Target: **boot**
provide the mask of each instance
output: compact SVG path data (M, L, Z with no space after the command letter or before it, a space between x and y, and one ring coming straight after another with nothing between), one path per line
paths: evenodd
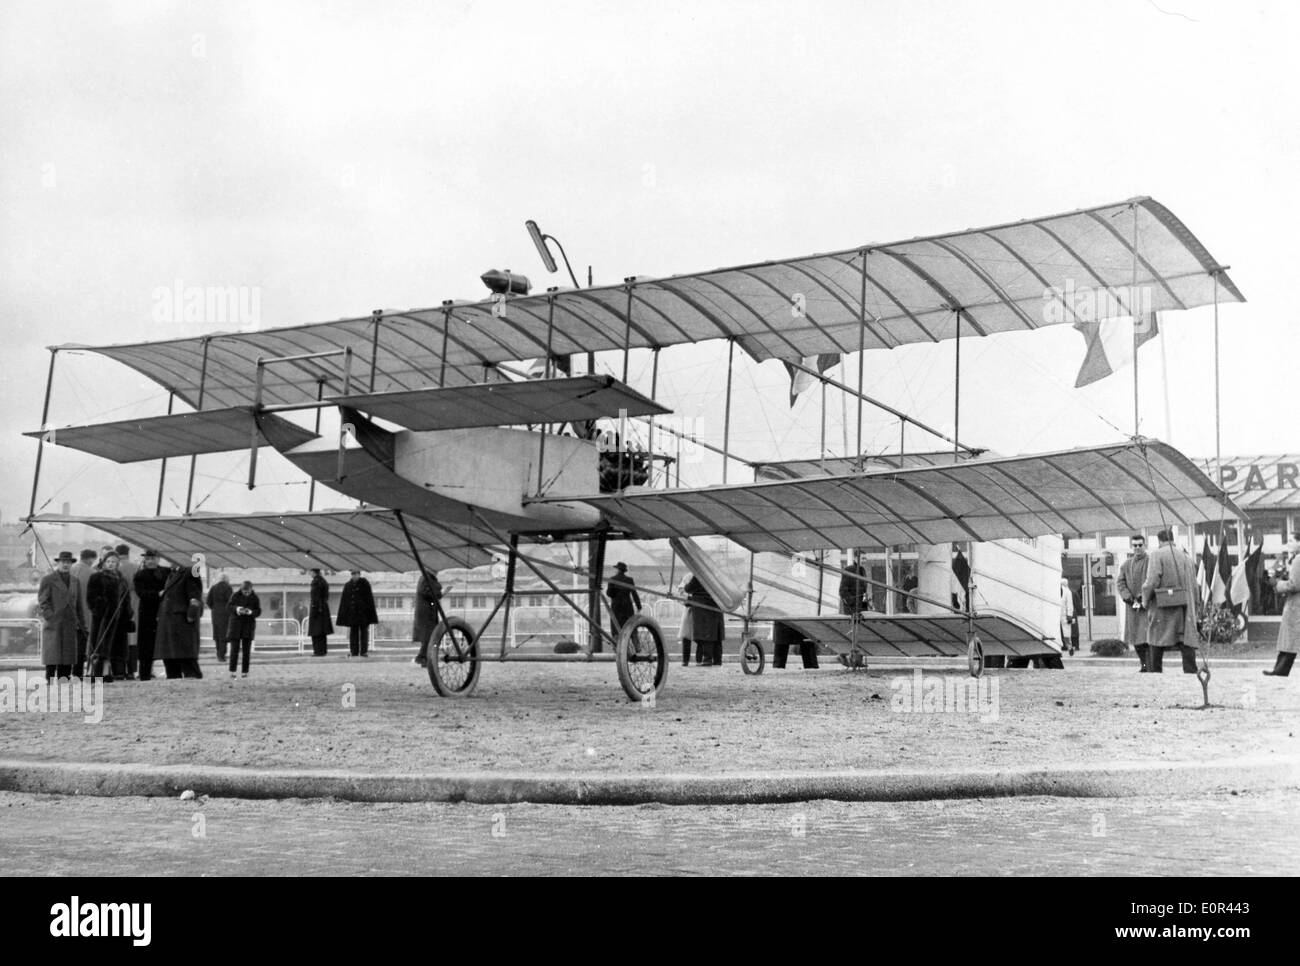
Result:
M682 640L682 667L690 667L691 645L691 640Z
M1262 672L1266 676L1276 676L1287 677L1295 660L1296 654L1293 652L1278 652L1274 669Z
M1150 649L1149 645L1145 644L1136 644L1135 649L1140 662L1140 673L1148 673L1150 666L1150 659L1149 655Z

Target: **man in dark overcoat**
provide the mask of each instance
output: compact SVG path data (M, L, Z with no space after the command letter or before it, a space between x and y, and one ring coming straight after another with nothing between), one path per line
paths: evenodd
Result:
M38 604L44 623L41 646L42 662L46 667L46 680L70 677L77 660L80 633L82 629L82 614L78 580L69 572L75 559L72 553L63 550L55 560L56 570L42 577L38 589Z
M703 656L702 666L720 666L722 659L722 643L724 636L724 622L722 613L707 589L697 576L693 575L683 588L689 599L689 606L691 613L693 638L702 650Z
M442 586L436 574L431 571L424 571L420 577L416 591L412 639L420 647L413 662L424 667L427 663L427 652L433 632L438 622L436 602L442 598L443 594Z
M140 681L152 680L156 650L158 617L162 594L167 581L168 572L160 567L157 551L145 548L141 567L137 570L133 583L139 602L139 614L137 619L138 675Z
M606 593L610 603L611 634L617 640L622 627L633 615L641 610L642 606L633 578L627 573L627 564L619 562L615 564L616 573L607 584Z
M224 662L226 658L226 643L233 638L229 630L230 616L230 602L233 590L227 579L226 575L223 571L209 589L206 600L212 624L212 629L218 660Z
M370 637L370 626L379 623L371 586L358 569L353 571L341 590L339 607L336 621L337 625L349 627L349 650L351 656L368 657Z
M157 654L163 661L167 678L203 678L199 663L200 642L199 623L202 608L203 592L202 581L193 568L173 564L163 589L158 617L157 640Z
M307 631L313 646L313 656L325 656L327 652L327 637L334 632L329 609L329 586L318 567L311 570L312 576L310 584L310 600Z

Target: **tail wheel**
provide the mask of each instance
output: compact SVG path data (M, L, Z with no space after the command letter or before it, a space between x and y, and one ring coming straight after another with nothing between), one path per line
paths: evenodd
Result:
M742 668L745 675L759 675L763 673L766 661L765 653L760 643L754 638L743 642L741 649Z
M455 617L450 617L435 627L427 654L427 670L431 681L439 696L453 698L467 697L477 685L480 669L478 645L474 630L465 620Z
M632 701L652 701L665 684L669 665L662 629L655 619L643 614L636 614L622 626L616 648L616 662L620 684Z
M984 654L979 635L971 634L968 644L968 669L971 676L975 678L981 677L984 669Z

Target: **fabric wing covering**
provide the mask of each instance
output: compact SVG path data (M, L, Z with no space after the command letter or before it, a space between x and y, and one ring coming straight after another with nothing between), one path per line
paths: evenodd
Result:
M572 378L539 380L339 397L331 400L416 431L475 427L574 422L618 415L622 411L631 416L668 413L668 410L609 376L586 375Z
M859 621L855 630L850 616L781 618L774 621L773 640L797 646L804 640L822 642L845 652L855 644L870 656L967 656L967 617L961 614L901 615L865 614ZM982 613L974 619L974 632L979 636L985 655L1031 656L1056 653L1060 650L1012 619L988 613Z
M984 458L951 465L699 489L631 491L618 496L577 497L599 508L617 529L637 538L722 534L749 550L787 552L836 547L890 546L1035 537L1050 534L1089 534L1102 531L1131 531L1237 516L1241 513L1190 460L1165 443L1147 441L1084 448L1033 456Z
M127 542L154 549L171 562L189 562L195 552L202 552L210 566L320 568L338 571L350 570L408 572L418 569L396 514L392 510L364 509L291 514L257 514L234 516L196 514L183 518L70 518L59 516L37 516L36 523L79 523L99 529ZM404 518L425 567L436 571L448 567L472 567L491 562L491 553L469 535L409 515Z
M294 327L140 344L81 349L109 356L152 378L195 408L212 408L252 403L257 359L353 349L353 385L366 384L368 392L391 392L442 384L444 360L447 386L481 381L482 368L513 360L631 347L659 347L731 338L756 359L798 360L824 353L848 353L951 338L969 336L1090 321L1087 295L1118 294L1119 315L1128 315L1127 288L1135 284L1143 294L1140 310L1167 311L1245 299L1221 267L1176 216L1149 197L1069 213L887 244L865 244L837 252L614 285L493 301L472 302ZM263 402L296 404L314 401L321 379L326 394L342 394L342 365L336 358L272 365L265 370Z
M46 442L76 449L120 463L126 463L180 456L224 452L249 448L254 423L249 407L235 408L181 414L29 432L23 435L44 438ZM296 439L294 446L316 438L315 434L273 414L263 414L263 420L273 420L287 439ZM259 431L259 441L265 446L266 440Z

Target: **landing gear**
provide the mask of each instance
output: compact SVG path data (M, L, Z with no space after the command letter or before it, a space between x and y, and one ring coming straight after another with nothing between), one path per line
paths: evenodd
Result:
M616 661L619 680L629 698L634 702L652 701L665 684L668 671L668 657L662 629L654 619L644 614L636 614L622 626L616 647Z
M969 638L968 645L968 669L970 674L974 679L982 676L984 669L984 654L981 641L978 635L972 633Z
M766 660L764 651L758 640L751 638L745 640L742 644L740 651L743 672L747 675L759 675L764 672Z
M470 624L461 618L448 617L435 628L427 654L427 668L430 679L437 693L442 697L455 698L467 697L476 687L481 666L476 635Z

